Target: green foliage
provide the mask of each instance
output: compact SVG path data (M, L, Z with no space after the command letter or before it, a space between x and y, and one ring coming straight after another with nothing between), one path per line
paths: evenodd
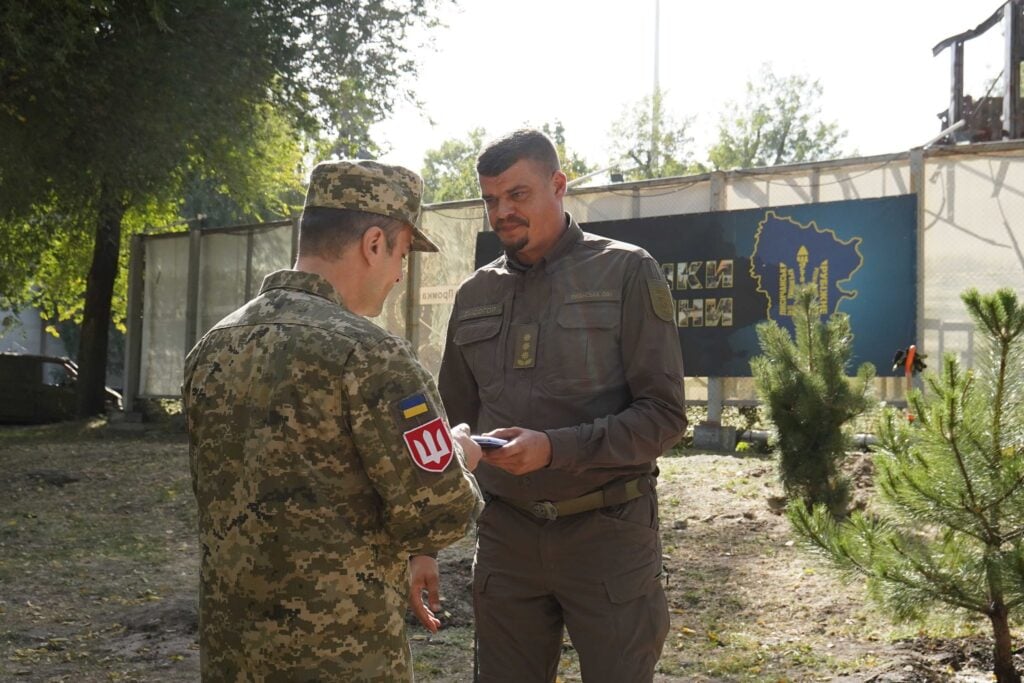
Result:
M872 516L855 513L847 523L836 524L820 507L810 512L802 505L793 505L788 512L798 533L849 573L866 576L872 595L898 619L920 620L935 606L987 615L994 629L998 681L1020 681L1010 662L1010 636L1007 623L1010 612L1024 604L1024 310L1012 289L1003 289L985 296L972 289L961 296L982 338L976 369L965 371L951 354L944 357L940 376L926 375L928 395L913 391L909 402L917 419L911 424L898 412L887 410L881 423L876 482L882 504Z
M424 182L424 203L430 203L478 198L480 194L475 163L482 150L486 133L484 128L474 128L465 140L451 138L444 141L439 148L428 150L425 155L423 168L421 172Z
M612 158L627 160L629 168L623 171L624 180L638 180L683 175L696 169L692 159L692 138L687 130L693 121L688 117L679 123L664 109L665 92L658 90L651 96L647 96L623 111L619 119L612 124L611 132L612 144Z
M301 161L308 141L325 136L346 152L366 146L368 127L389 112L403 78L415 70L405 44L409 29L428 24L437 0L341 0L329 3L313 0L244 0L219 4L201 0L128 0L116 3L79 0L13 0L0 5L0 235L3 245L0 297L15 305L35 303L58 318L82 319L81 388L101 398L106 333L111 317L123 316L123 284L116 283L124 262L124 236L136 230L173 223L187 194L186 218L218 208L236 217L256 218L282 214L296 201L301 183Z
M480 193L475 163L487 140L487 134L485 128L475 128L463 139L452 138L444 141L439 148L427 150L421 174L424 180L424 203L479 199ZM583 158L567 147L563 123L557 120L552 124L543 124L539 129L549 137L555 145L563 170L570 181L593 170Z
M303 161L309 147L301 144L303 135L280 112L265 104L259 107L247 131L247 140L236 139L229 153L233 162L213 166L199 163L190 165L178 191L182 198L179 214L188 221L204 215L207 226L219 226L281 219L301 210L304 195L301 180Z
M710 163L715 170L758 167L837 158L841 153L840 142L846 135L835 122L827 122L820 119L820 102L823 90L819 82L800 75L781 77L774 74L768 65L764 65L758 80L747 82L745 103L738 105L734 103L729 108L736 113L723 115L719 127L719 140L708 152Z
M543 124L540 129L551 138L555 145L561 163L562 169L569 181L597 170L589 164L585 159L567 146L564 126L558 119L553 124Z
M867 394L875 369L868 363L861 365L855 379L849 379L846 374L852 353L852 335L848 318L836 312L824 324L820 320L819 304L812 285L799 290L793 310L795 340L788 331L772 320L761 324L756 328L763 355L750 360L758 393L778 431L778 447L780 458L780 477L788 496L801 498L811 504L822 503L835 515L844 515L848 498L848 483L841 473L839 466L847 451L848 437L842 429L846 423L868 408Z
M404 12L370 0L350 0L340 3L251 1L227 4L154 0L116 3L15 0L0 10L0 139L4 140L0 164L0 234L16 247L5 259L0 294L23 300L26 281L35 273L50 238L72 242L88 255L101 184L109 187L116 202L139 213L154 203L165 209L188 194L230 197L235 219L250 220L285 215L301 184L302 136L320 131L356 139L389 109L399 77L413 68L399 41L411 26L427 20L428 0L400 3ZM84 280L80 257L69 261L68 284ZM136 222L141 226L167 224L165 210ZM214 212L201 202L183 209L185 217Z

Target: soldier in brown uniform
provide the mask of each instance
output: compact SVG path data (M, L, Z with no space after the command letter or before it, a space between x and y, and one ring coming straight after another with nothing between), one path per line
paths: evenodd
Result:
M464 424L450 430L435 387L406 344L363 317L379 315L385 298L400 277L409 250L438 250L416 227L423 184L417 175L401 167L344 161L322 163L313 170L301 222L296 268L268 274L257 297L214 326L187 356L183 393L189 433L191 474L198 504L201 553L200 604L200 650L203 681L371 682L409 681L412 677L404 623L410 554L431 553L463 536L482 501L469 473L481 454ZM418 599L418 617L434 630L438 622Z
M682 362L670 291L656 261L639 247L584 233L562 206L567 182L550 139L536 131L518 131L488 146L478 159L477 168L489 220L506 253L474 273L458 288L438 384L449 415L479 431L511 440L505 447L485 452L475 474L488 502L478 521L479 534L473 582L480 682L543 682L555 680L564 625L578 653L585 683L650 681L669 626L663 586L656 492L656 458L678 442L685 428Z

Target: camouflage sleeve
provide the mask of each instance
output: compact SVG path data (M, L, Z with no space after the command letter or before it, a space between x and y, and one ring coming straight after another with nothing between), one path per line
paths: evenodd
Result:
M383 502L383 523L388 533L404 551L413 554L431 553L458 540L465 534L483 504L474 479L465 468L461 448L454 442L435 386L427 373L413 357L408 345L401 339L389 337L371 347L358 347L350 358L344 375L347 415L354 442L366 474Z

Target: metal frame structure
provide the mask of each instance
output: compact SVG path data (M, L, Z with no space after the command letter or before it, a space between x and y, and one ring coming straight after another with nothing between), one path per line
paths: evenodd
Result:
M204 234L246 234L245 300L254 297L256 284L252 277L252 266L255 231L292 225L292 233L290 262L294 262L297 253L298 237L298 218L277 221L210 228L192 225L188 231L189 252L185 315L184 352L188 352L200 337L198 326L201 239ZM126 323L126 348L124 392L123 404L125 413L134 412L141 375L143 296L145 264L144 259L144 240L155 239L181 238L181 232L150 235L133 235L131 239L128 273L128 293Z
M1024 0L1009 0L975 28L944 39L933 47L933 57L949 47L951 51L951 89L946 124L950 128L965 119L964 74L964 43L981 35L1001 22L1004 26L1005 46L1004 84L1002 106L1002 134L1011 139L1024 138L1024 122L1020 105L1021 89L1020 65L1024 54Z

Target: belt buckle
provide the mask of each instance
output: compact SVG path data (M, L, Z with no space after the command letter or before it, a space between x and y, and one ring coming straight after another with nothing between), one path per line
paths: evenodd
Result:
M557 508L553 502L549 501L536 501L530 504L531 511L536 517L549 520L555 520L558 516Z

